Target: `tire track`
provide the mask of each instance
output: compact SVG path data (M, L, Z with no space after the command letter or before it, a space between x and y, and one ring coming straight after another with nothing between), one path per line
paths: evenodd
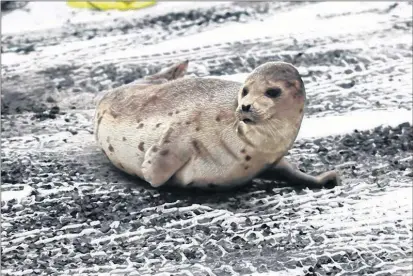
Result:
M103 56L106 54L100 50L83 51L83 55L89 55L92 60L81 65L85 57L78 56L68 60L64 57L60 57L55 65L50 65L51 56L44 56L43 61L39 60L37 71L33 71L27 62L19 65L22 69L14 68L11 64L4 67L3 76L2 114L17 113L27 110L27 106L33 106L34 111L41 111L53 105L48 100L57 101L62 108L67 109L81 97L88 99L79 108L93 108L91 97L100 91L131 82L137 78L153 73L169 63L178 59L187 58L191 59L190 73L202 76L242 73L249 72L259 64L271 60L282 60L290 62L307 72L303 78L308 83L325 83L324 87L332 86L330 80L334 77L329 74L325 77L326 71L333 69L337 75L333 84L337 89L326 92L340 92L341 88L356 90L353 86L358 82L370 82L369 78L361 78L356 75L367 76L374 73L379 67L388 72L390 81L400 75L406 76L411 66L411 62L400 63L399 61L407 58L411 59L411 43L405 30L388 33L388 36L379 35L377 30L366 33L361 32L355 43L348 42L348 35L299 41L295 38L261 39L254 41L247 41L234 42L228 45L220 44L201 49L195 48L189 53L167 57L161 54L155 54L150 58L144 55L136 56L131 55L120 58L113 58L112 62L93 61L93 55ZM402 107L409 108L411 104L410 96L406 97L405 90L401 90L403 94L397 103L386 102L392 105L383 107ZM366 52L359 40L367 39L375 47ZM396 45L392 46L393 52L380 50L389 48L390 34L393 41L399 41ZM375 103L382 102L379 97L376 102L358 108L374 107ZM357 91L355 97L366 94L365 88L361 91ZM348 111L349 105L355 106L353 102L348 104L343 111ZM244 57L239 55L241 49L245 51ZM342 108L335 103L330 108ZM383 96L382 91L376 91L371 91ZM335 102L347 102L338 98ZM313 106L321 104L319 99ZM374 79L369 85L376 85ZM343 71L348 75L343 78ZM117 57L115 53L109 56ZM378 67L375 63L382 63ZM409 79L402 82L409 83ZM389 64L390 60L395 62ZM16 98L20 100L11 101Z
M177 38L183 34L187 35L196 33L200 31L210 30L229 22L241 22L245 23L252 20L262 19L269 16L278 10L284 10L306 3L245 3L229 2L207 7L191 8L186 7L181 10L179 6L172 10L164 9L159 15L145 16L142 18L141 13L133 13L123 17L119 16L110 20L75 23L70 22L61 28L42 30L31 33L26 32L22 34L7 35L2 38L3 49L2 53L14 52L21 53L25 53L49 46L85 41L98 38L112 39L112 37L123 36L129 37L133 35L133 45L129 44L128 46L135 46L154 44L169 39ZM141 34L135 34L138 29Z
M324 275L328 272L345 272L352 267L380 262L390 266L389 259L398 259L406 264L412 255L409 245L409 232L411 228L411 199L406 191L411 190L411 178L402 174L413 164L408 152L413 149L411 125L404 124L393 128L382 127L349 135L327 137L313 141L300 139L289 158L298 160L299 168L313 172L344 163L350 164L340 169L347 178L344 185L331 190L312 191L308 190L297 191L272 183L257 183L239 190L232 195L224 193L214 195L198 194L191 197L168 190L159 191L138 185L131 189L123 186L134 181L109 168L107 162L98 153L82 157L62 157L57 147L52 151L14 151L2 156L4 171L13 172L13 167L21 170L11 175L13 181L2 176L2 183L23 183L32 187L31 199L19 203L10 201L2 206L3 226L5 233L2 242L3 248L7 248L2 260L6 265L22 254L22 250L29 250L36 259L42 259L42 252L48 252L53 261L53 267L59 267L59 262L66 262L61 268L80 273L78 269L71 269L67 257L102 265L96 274L123 268L127 257L134 263L132 271L143 273L154 273L157 269L156 262L148 267L139 260L155 260L162 255L168 260L184 263L191 260L206 262L214 260L221 251L220 265L211 270L218 276L225 271L224 264L234 268L242 265L240 260L247 259L254 267L261 261L252 257L255 253L274 261L267 262L261 269L276 271L288 268L310 266ZM369 239L382 235L373 244L368 244ZM103 267L110 260L114 262L115 266ZM99 179L110 181L101 187ZM130 256L125 252L135 252L139 247L139 252ZM383 139L387 133L392 133L389 140ZM45 230L34 231L40 224ZM38 267L52 272L38 262ZM389 156L397 155L397 159L389 160ZM375 208L374 215L370 210L369 205ZM312 214L307 220L302 214ZM361 226L360 230L351 229L357 225ZM29 164L23 160L37 160ZM154 233L156 225L162 226ZM62 246L67 249L60 254ZM372 273L373 268L364 268ZM173 243L174 251L169 251ZM360 245L367 242L366 247Z
M117 21L109 16L98 21L57 28L53 32L42 31L1 38L7 46L2 53L2 145L1 258L4 275L243 275L266 276L275 272L284 275L406 275L412 272L412 168L413 135L410 116L412 80L411 3L307 3L303 2L237 7L233 2L192 9L177 8L181 13L159 12L147 17L131 14ZM300 170L315 174L333 168L339 169L344 184L329 190L294 189L283 183L259 180L230 192L175 191L167 188L157 190L116 170L94 146L92 130L93 99L102 90L128 83L181 58L191 58L190 74L241 80L245 74L261 63L276 59L292 62L300 69L308 91L309 102L300 136L287 156ZM13 53L16 47L25 47L31 43L36 47L26 55ZM153 26L158 33L151 33L153 40L138 48ZM142 22L149 22L141 34L133 34ZM292 16L306 22L305 26L293 24ZM353 110L377 112L351 114ZM230 23L244 18L245 24ZM274 27L270 30L263 27L270 22ZM79 36L73 36L72 30L79 30ZM86 42L91 31L95 37ZM197 27L203 19L211 20ZM378 110L388 110L387 117ZM236 17L246 11L251 14Z

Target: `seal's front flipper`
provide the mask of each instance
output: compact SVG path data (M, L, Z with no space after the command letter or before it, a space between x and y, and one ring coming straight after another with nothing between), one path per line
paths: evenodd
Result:
M336 186L340 184L340 180L338 175L336 171L328 171L317 176L312 176L308 174L302 172L295 168L284 158L283 158L271 168L259 175L258 178L270 179L281 180L296 186L303 186L311 188L315 188L332 187Z
M161 79L168 80L168 81L177 79L182 77L186 74L189 62L189 60L185 60L177 63L169 67L163 69L159 72L153 75L148 76L144 79L149 80L154 80Z
M150 183L154 187L158 187L162 185L166 182L189 160L189 156L183 153L178 155L175 150L171 147L161 146L154 145L148 149L145 155L144 161L142 165L142 172L145 180Z

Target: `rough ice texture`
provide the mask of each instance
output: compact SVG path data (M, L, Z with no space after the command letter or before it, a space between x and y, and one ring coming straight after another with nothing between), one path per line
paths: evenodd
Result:
M1 178L2 274L7 275L280 275L407 275L412 273L412 117L412 6L406 2L330 2L218 3L160 2L154 7L138 11L115 12L70 11L65 3L30 2L22 12L17 10L2 16L2 96L1 117L2 171ZM93 143L92 120L95 97L104 90L125 84L184 58L190 59L189 74L230 79L242 82L248 72L263 62L277 60L290 62L297 66L305 82L308 98L305 118L297 140L287 157L302 170L312 174L335 168L341 171L343 186L320 190L298 190L278 182L255 180L249 185L228 193L217 193L166 189L156 190L139 180L115 170Z

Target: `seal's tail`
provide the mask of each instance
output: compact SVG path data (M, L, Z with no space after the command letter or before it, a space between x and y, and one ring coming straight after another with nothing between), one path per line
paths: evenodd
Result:
M154 75L148 76L144 79L150 80L163 79L169 80L168 81L177 79L182 77L186 74L189 62L189 60L185 60L177 63L169 67L163 69Z

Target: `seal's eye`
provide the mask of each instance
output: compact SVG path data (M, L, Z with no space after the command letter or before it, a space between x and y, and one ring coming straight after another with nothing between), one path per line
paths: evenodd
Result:
M248 90L245 86L242 91L242 97L244 97L248 94Z
M266 96L270 98L276 98L280 96L282 92L283 91L279 88L272 88L268 89L265 93Z

